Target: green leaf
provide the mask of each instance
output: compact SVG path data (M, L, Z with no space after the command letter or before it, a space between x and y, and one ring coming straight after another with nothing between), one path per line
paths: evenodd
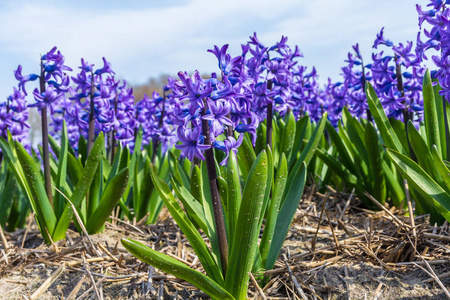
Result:
M138 158L141 154L142 143L143 137L143 132L142 127L140 127L137 133L135 140L134 150L132 156L131 154L131 159L123 159L121 162L120 170L128 166L129 170L129 178L127 187L124 193L124 199L128 199L130 191L131 191L134 181L135 171L136 166L137 168L137 163ZM123 153L126 155L129 155L129 151L128 146L126 150L127 154Z
M401 173L404 178L408 179L408 183L418 191L423 198L427 200L428 203L421 203L421 205L433 204L439 213L448 221L450 221L450 195L443 189L416 163L406 156L394 150L388 149L387 152L390 157Z
M61 138L61 145L59 154L58 159L58 171L57 175L56 184L57 188L64 194L69 194L65 187L66 183L67 165L68 142L67 133L67 129L65 121L63 121L63 126ZM55 193L54 202L54 211L58 219L61 214L64 206L65 200L61 197L60 193Z
M375 92L372 86L369 82L366 82L366 94L369 107L370 111L379 130L385 144L387 148L395 149L397 151L401 153L407 153L403 147L400 141L394 131Z
M158 193L152 192L149 202L150 211L150 215L148 220L146 224L151 224L155 223L163 206L163 202ZM168 181L169 174L168 153L166 152L160 159L158 158L160 162L158 175L162 178L164 182Z
M291 167L297 160L297 155L301 151L304 139L309 136L310 136L311 132L311 122L309 116L305 116L296 122L296 130L293 147L291 157L289 161L288 167L291 168Z
M371 188L371 195L375 197L379 202L383 204L386 199L386 186L385 179L382 166L382 159L381 154L383 150L380 147L377 132L375 128L371 122L368 122L366 126L365 133L365 142L367 149L368 159L369 163L370 175L372 185Z
M272 240L266 262L265 267L268 270L272 269L282 247L288 231L302 196L304 187L306 180L306 164L304 161L301 166L293 176L292 184L288 183L285 189L283 198L285 198L279 212L276 223L274 232L276 232Z
M196 229L174 197L171 190L158 176L154 167L151 167L151 173L153 182L164 203L174 219L191 244L208 276L221 285L224 283L221 271L217 263L214 259L209 249Z
M392 128L401 144L403 148L404 149L409 152L409 147L407 134L405 124L400 120L398 120L394 118L389 118L389 123L391 124Z
M172 177L172 186L177 196L182 203L185 209L188 214L199 226L204 232L208 232L208 228L205 219L203 208L201 204L193 197L185 187L181 185L177 185Z
M225 179L223 177L219 176L218 177L217 179L219 191L221 201L223 206L226 213L225 216L229 215L228 214L227 192L227 183Z
M108 185L108 184L111 180L117 173L120 170L119 167L122 155L123 148L120 142L117 147L113 162L111 168L110 173L109 171L108 177L106 181L106 185Z
M431 152L435 167L442 178L443 180L441 187L447 191L449 194L450 192L450 171L442 159L436 146L434 144L431 149Z
M274 237L275 228L282 198L285 188L288 175L287 161L284 152L280 157L280 162L279 162L275 180L273 193L269 208L267 212L267 218L263 234L260 245L260 252L263 266L265 264L269 251L271 243Z
M84 169L81 177L75 189L74 190L70 199L74 206L77 208L81 205L82 200L84 199L97 171L99 163L102 158L102 153L104 146L104 137L102 131L97 138L86 161ZM52 236L53 240L56 241L65 238L65 234L69 226L72 219L74 213L70 204L66 203L64 210L57 224Z
M97 208L100 202L100 198L103 190L103 160L104 159L100 160L98 168L96 172L87 196L86 200L86 215L82 214L80 216L85 224Z
M269 203L270 195L272 191L272 185L274 174L274 166L273 162L274 156L269 145L266 145L267 161L267 180L266 187L263 200L263 204L259 221L259 225L257 226L261 227L266 211L267 207Z
M240 171L242 178L247 178L250 170L256 158L256 154L255 153L248 133L243 133L244 135L243 141L241 145L238 149L238 155L237 153L239 163Z
M171 274L192 284L206 293L213 299L218 300L234 300L234 298L219 284L210 278L199 272L190 268L177 260L152 249L136 241L127 239L122 239L121 241L124 247L132 254L142 261L163 271Z
M383 172L385 176L385 181L388 189L389 195L391 198L393 203L396 207L400 207L400 206L402 202L403 202L405 206L407 204L404 200L406 196L404 190L403 185L400 184L399 181L394 174L395 168L394 171L389 167L387 162L384 159L382 163Z
M119 172L116 176L114 176L110 182L106 187L98 206L92 214L88 220L86 226L87 231L91 234L98 233L103 226L107 219L110 217L111 213L118 203L127 185L128 177L128 167Z
M428 146L425 141L418 132L415 127L410 120L408 123L408 131L410 138L412 147L416 155L419 166L435 181L443 188L448 192L450 191L444 183L444 179L438 170L436 165L438 161L433 158ZM444 177L449 177L446 173Z
M366 149L365 140L366 136L365 130L362 126L361 123L351 116L347 108L344 108L344 113L345 111L348 119L346 125L346 131L351 142L353 144L356 151L355 156L359 158L361 165L363 174L367 174L368 166L368 149Z
M357 178L354 174L353 174L340 163L334 156L327 152L322 149L317 149L316 151L316 155L337 175L344 180L353 187L356 183L358 179Z
M190 180L184 169L185 168L180 167L180 163L173 153L169 153L169 158L172 163L170 166L172 170L172 173L174 177L177 181L178 183L183 185L186 187L190 188Z
M312 135L304 149L302 151L300 156L290 172L287 183L287 186L291 186L294 176L301 167L304 161L308 165L313 156L322 136L325 125L327 121L327 113L324 113L320 121L314 130Z
M265 150L266 142L266 138L267 128L265 123L263 121L258 127L256 132L257 136L255 144L254 152L256 153L260 153L264 148ZM248 171L251 167L251 164L248 168Z
M354 161L354 169L357 171L353 174L364 181L364 185L368 186L367 182L367 178L368 170L367 161L361 156L356 148L356 146L350 138L347 132L347 128L343 126L341 122L338 123L339 136L342 140L346 147L349 151ZM367 152L365 157L367 160Z
M193 168L191 176L190 187L191 193L192 195L198 202L203 203L202 199L203 195L202 191L203 185L203 180L200 168L196 165L194 165Z
M203 160L201 163L201 187L202 187L200 199L204 212L205 220L208 227L206 234L210 240L211 244L212 253L213 257L218 264L220 264L220 253L217 234L216 235L216 230L212 202L210 184L209 180L207 166Z
M8 138L9 142L4 139L0 136L0 147L4 156L5 162L6 160L11 167L12 165L11 169L14 173L19 184L21 188L26 194L29 200L32 207L33 211L37 211L36 202L33 196L29 187L22 167L17 157L14 145L14 142L8 130Z
M251 169L245 186L238 218L237 226L238 230L234 233L232 250L229 257L229 266L226 274L225 285L226 289L237 299L246 299L247 293L249 275L248 274L251 270L253 265L258 245L257 245L260 227L259 226L260 217L263 204L264 192L266 188L268 172L268 159L265 151L262 151L258 156Z
M15 178L12 174L8 174L6 182L2 187L3 189L0 195L0 225L5 228L8 218L10 214L15 196L17 192L17 183ZM5 175L10 172L4 171ZM7 164L2 164L5 165Z
M143 168L142 172L142 176L139 177L141 181L139 184L140 187L138 192L139 198L138 200L139 206L135 212L136 218L138 221L145 217L150 210L150 203L151 195L154 190L154 187L151 179L150 170L150 157L146 155L146 161Z
M42 228L42 233L47 243L51 242L48 235L52 233L55 228L56 221L56 217L53 211L53 209L47 196L43 179L42 179L40 167L36 165L34 160L20 143L16 142L16 152L26 178L29 187L36 205L36 213Z
M280 148L280 152L285 154L287 159L288 160L289 160L292 154L292 150L294 146L295 139L292 137L295 137L296 133L296 123L295 118L292 112L287 116L287 122L283 131L281 141Z
M440 132L435 97L432 84L430 72L428 68L423 79L423 95L424 117L424 121L426 130L427 142L429 149L435 144L440 154L442 152L441 143L440 136L439 138Z
M227 200L228 206L228 228L229 236L232 236L237 229L237 222L242 199L241 188L239 173L239 168L236 155L235 155L234 151L230 151L227 166L227 171L226 176L228 184ZM232 244L232 239L229 239L228 245L229 247L229 252L231 252Z
M87 141L84 137L83 135L80 135L78 143L78 154L81 158L81 161L83 165L84 166L86 162L87 154Z
M438 120L439 131L439 135L441 147L442 148L441 157L446 158L447 156L447 144L445 130L444 107L444 103L448 107L447 100L443 99L439 92L441 88L438 82L438 79L433 79L433 82L436 82L435 86L433 86L433 90L435 99L435 103Z
M142 156L138 156L135 162L135 166L134 171L135 173L133 177L134 182L132 185L132 194L130 194L130 197L132 197L132 201L129 204L130 207L133 207L134 212L134 216L132 216L138 220L139 220L138 216L143 214L142 213L140 207L141 209L141 197L140 193L142 180L144 169L144 165L142 161L143 160Z
M348 149L345 145L342 139L336 130L330 122L326 122L326 128L329 135L334 146L336 147L339 154L339 158L341 163L350 171L354 174L358 174L356 170L354 161L352 158Z

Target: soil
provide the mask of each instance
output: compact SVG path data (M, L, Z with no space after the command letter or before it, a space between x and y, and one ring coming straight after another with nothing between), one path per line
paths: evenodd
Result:
M271 278L262 291L267 299L448 299L444 287L450 287L450 232L448 223L438 226L430 226L427 216L416 217L413 224L405 211L385 208L379 211L366 210L357 198L330 190L323 194L311 190L306 192L287 237L281 254L274 268L264 273ZM119 242L124 237L138 240L201 271L201 265L185 237L167 213L163 212L157 224L149 225L135 224L114 219L107 224L103 233L86 237L70 229L65 240L57 242L50 246L44 244L31 216L28 228L4 234L8 245L6 250L2 241L0 249L0 299L209 299L206 295L188 283L140 262L127 252ZM248 297L263 299L251 282Z

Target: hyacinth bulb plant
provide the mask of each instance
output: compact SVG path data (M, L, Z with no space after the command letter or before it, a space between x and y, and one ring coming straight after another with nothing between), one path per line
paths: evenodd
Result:
M3 163L3 153L0 149L0 226L9 230L13 231L24 226L29 211L29 207L25 196L17 186L17 181L14 175L13 168L7 163ZM27 104L24 93L20 90L14 87L12 94L7 97L6 101L0 104L0 138L7 139L9 134L11 139L22 143L26 149L32 149L27 137L30 126L28 122L28 114Z
M122 243L129 251L141 260L188 281L209 294L213 299L246 299L249 273L273 268L297 206L300 200L306 179L306 166L311 159L325 125L326 116L315 128L307 145L298 142L299 147L293 152L294 141L290 136L302 142L304 135L294 133L297 126L293 112L294 104L289 111L290 96L285 94L284 98L278 100L284 115L277 113L276 118L286 117L286 125L281 129L277 127L276 143L279 156L275 156L269 144L259 153L255 153L258 127L265 118L268 104L257 97L256 90L263 86L269 97L276 97L282 88L277 86L273 91L256 80L263 75L252 74L249 68L253 63L245 60L246 46L243 55L232 58L227 52L228 44L220 48L216 46L211 51L218 59L222 77L218 78L214 72L209 79L202 78L197 71L191 76L184 72L179 72L179 80L173 83L173 104L167 112L179 142L175 145L184 161L189 160L188 168L179 168L177 162L173 163L171 185L182 206L178 202L165 182L159 178L156 170L152 168L152 180L166 206L198 255L207 275L205 275L136 241L123 238ZM211 244L211 250L199 235L199 229L206 233ZM258 246L258 237L265 217L266 222L262 239ZM288 167L288 160L291 156L297 162ZM276 79L277 85L282 79ZM302 126L307 124L303 119Z
M34 81L39 79L39 89L35 88L33 95L36 102L29 107L37 107L41 115L43 157L44 173L45 187L46 193L51 205L53 205L53 196L51 184L48 132L48 110L52 115L57 104L65 95L69 88L70 80L65 72L73 70L69 67L64 65L65 59L61 52L55 47L41 57L40 71L39 75L36 74L22 75L22 67L20 64L14 73L16 78L19 82L19 89L27 96L25 84L30 81Z
M430 1L427 6L432 8L426 11L419 5L416 6L419 17L419 26L421 30L417 36L417 41L416 52L419 60L428 60L426 53L434 50L434 54L430 57L438 69L431 73L432 78L439 83L439 87L435 86L435 97L440 99L443 104L437 104L438 111L442 111L444 123L439 123L439 131L442 139L441 144L444 159L450 160L450 133L448 120L450 96L450 78L449 74L450 64L450 49L447 42L449 35L448 29L450 25L449 20L450 12L449 1ZM424 33L425 41L422 42L421 33ZM426 28L427 25L432 28Z
M7 139L0 139L0 146L22 190L27 197L31 207L36 214L36 219L45 241L49 243L64 238L67 229L76 211L79 217L75 220L78 227L82 223L89 233L94 233L100 231L103 225L118 202L127 186L128 170L126 166L119 169L115 168L109 172L106 182L98 182L93 179L104 175L100 168L104 152L104 143L103 132L100 132L85 160L77 159L75 151L70 145L66 122L53 117L53 132L60 131L59 144L49 135L47 123L47 110L53 115L60 113L66 116L71 116L69 101L65 96L69 91L69 77L66 73L70 68L64 65L64 56L55 47L41 58L41 75L31 74L23 77L21 65L15 72L16 77L19 81L19 90L15 91L16 103L21 91L26 95L25 83L39 79L40 89L35 89L33 93L36 102L28 106L37 108L41 111L43 130L43 142L41 155L44 165L44 178L41 177L41 166L35 152L31 151L31 155L20 142L15 142L9 133ZM110 68L105 59L105 67L95 71L98 77ZM53 154L49 154L49 142L52 146ZM91 90L92 97L97 95ZM53 170L51 175L49 171L50 166ZM90 189L89 197L86 196ZM20 109L20 103L16 109ZM76 105L72 108L77 109Z

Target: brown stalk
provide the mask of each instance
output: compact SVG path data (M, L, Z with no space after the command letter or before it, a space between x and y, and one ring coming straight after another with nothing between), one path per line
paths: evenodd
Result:
M273 104L271 101L267 106L267 124L266 139L266 143L272 150L272 139L273 129L272 125L273 119ZM267 88L269 91L272 90L273 84L272 80L268 80L267 84Z
M223 274L225 276L227 268L228 262L228 245L225 226L224 215L221 201L218 186L214 155L213 148L205 149L205 156L210 188L215 226L217 234L221 261ZM203 134L205 138L205 145L211 145L209 122L208 120L202 120L202 124ZM207 104L206 99L203 99L204 107L203 111L203 115L205 115L207 111Z
M94 101L95 86L94 83L94 75L91 71L91 81L90 102L89 123L88 131L88 135L87 156L88 156L93 146L95 138L95 127L94 108L95 110Z
M47 196L52 207L53 207L53 199L51 182L51 178L49 156L49 148L48 129L48 125L47 108L45 105L41 111L42 138L43 150L44 176L45 182L45 188ZM45 93L46 88L45 85L45 77L43 63L41 60L40 88L40 94Z

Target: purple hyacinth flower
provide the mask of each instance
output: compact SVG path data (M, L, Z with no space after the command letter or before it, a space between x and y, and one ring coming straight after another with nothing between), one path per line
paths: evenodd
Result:
M392 41L391 41L387 39L383 36L384 31L384 27L383 26L379 34L377 34L376 39L374 43L373 48L377 49L378 45L382 44L388 46L388 47L392 47L393 45Z
M205 120L211 121L211 131L215 137L223 133L224 129L224 125L233 126L233 124L227 116L231 111L231 106L230 102L221 100L214 101L209 99L207 101L209 110L207 114L201 117Z
M417 36L416 49L415 48L416 56L420 59L428 59L426 55L425 56L425 51L426 51L431 48L436 49L434 50L439 51L441 47L441 43L437 40L433 39L429 39L428 41L424 42L421 41L420 36L420 31Z
M256 32L254 32L254 35L249 37L250 39L249 45L250 44L257 46L262 49L265 48L263 44L258 40Z
M434 9L439 10L441 9L444 4L450 4L450 0L444 0L446 1L440 0L430 0L430 3L426 6L432 6Z
M59 50L56 53L57 47L55 46L46 54L42 56L44 71L46 72L45 77L45 81L49 81L52 76L56 80L57 77L62 78L64 77L64 71L72 71L72 69L64 64L65 58Z
M282 36L280 42L277 43L269 48L269 51L275 50L281 53L281 51L286 50L290 47L286 44L288 40L288 37Z
M273 81L278 85L287 86L290 82L290 78L291 74L288 69L286 64L284 62L275 60L270 60L272 61L267 60L264 64L268 71L267 76L267 80L271 80Z
M168 83L164 86L164 91L166 91L166 92L174 88L174 87L176 80L174 79L170 76L169 75L167 79Z
M223 83L219 82L216 85L216 89L212 91L211 95L211 99L215 100L222 99L232 100L231 98L235 96L236 94L233 88L233 86L226 76L224 76L223 79Z
M233 58L228 54L226 52L228 48L228 44L226 44L219 49L219 47L215 45L213 50L212 48L207 51L210 52L214 54L217 58L219 62L219 67L222 71L224 75L228 75L231 73L239 73L240 65L242 60L242 56L238 56L234 58Z
M11 111L8 112L8 111L6 107L6 103L2 103L1 105L0 103L0 136L4 137L6 136L5 131L8 127L12 125L12 124L11 120L13 116L13 112Z
M177 132L177 136L179 140L182 144L175 145L176 148L182 151L187 158L191 161L193 161L195 156L202 160L205 160L202 151L209 149L212 146L208 145L205 145L200 142L202 142L200 137L201 129L200 127L195 127L194 130L178 127Z
M213 89L211 82L203 82L203 80L199 74L196 70L192 77L193 78L186 77L181 71L179 74L180 79L184 82L187 94L180 98L180 100L188 100L190 103L189 111L191 115L195 115L199 109L204 107L203 102L203 98L209 97Z
M111 64L112 63L108 62L104 57L102 58L104 65L102 68L98 69L95 71L95 75L100 75L105 73L114 74L116 73L111 69Z
M258 117L255 113L251 112L250 113L251 117L251 121L250 124L246 124L242 123L237 126L236 125L235 131L242 133L247 132L252 135L252 143L254 147L256 143L256 130L259 125L259 121Z
M356 44L352 46L352 47L356 54L359 59L363 58L362 57L359 49L359 45L357 42Z
M266 105L273 102L272 98L276 93L267 89L267 82L265 81L256 84L253 91L254 100L261 105Z
M227 139L223 141L217 141L213 144L214 148L224 151L226 154L226 156L220 163L222 166L227 164L230 152L231 151L232 151L236 154L239 147L242 144L243 140L244 134L240 134L238 139L237 140L233 137L231 136L227 137Z
M92 72L93 70L93 68L94 64L90 64L82 58L81 59L81 67L79 67L80 69L85 71L86 72Z
M412 46L412 42L408 41L405 47L402 43L399 43L399 46L396 46L392 47L393 51L397 54L397 64L403 64L408 68L411 64L412 60L413 60L417 57L412 53L411 52Z
M439 95L440 95L443 97L450 103L450 76L448 75L446 76L441 77L443 78L439 78L439 83L442 89L442 90L439 91Z
M17 69L17 70L14 71L15 78L19 81L19 89L21 89L27 96L27 93L25 89L25 83L29 81L35 81L35 80L40 77L36 74L31 74L24 76L22 74L22 67L20 64Z
M45 92L41 94L37 88L35 89L33 93L34 97L37 102L34 104L28 106L31 107L38 107L39 110L41 110L45 107L49 107L50 108L50 112L53 113L53 108L52 104L53 104L63 96L63 94L57 92L57 90L50 83L47 88Z

